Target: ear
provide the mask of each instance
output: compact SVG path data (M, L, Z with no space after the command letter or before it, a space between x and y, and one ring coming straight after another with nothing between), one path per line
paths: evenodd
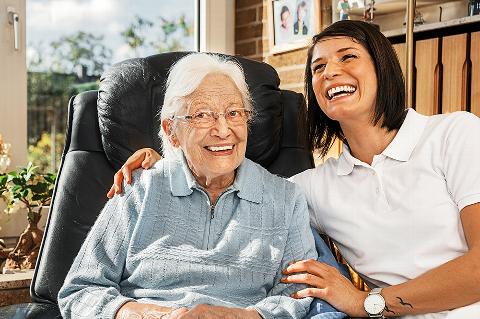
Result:
M172 146L176 148L179 147L179 142L177 137L174 131L174 124L172 120L168 119L164 119L162 122L162 127L164 131L168 137L170 142Z

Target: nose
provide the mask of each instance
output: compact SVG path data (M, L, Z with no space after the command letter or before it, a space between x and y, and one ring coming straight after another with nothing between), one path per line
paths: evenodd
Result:
M221 115L219 116L218 116L216 120L212 130L213 134L221 138L225 138L229 136L231 132L230 127L225 117L226 116Z
M333 61L329 61L325 66L323 74L322 74L324 79L331 79L336 76L340 74L340 68L338 64Z

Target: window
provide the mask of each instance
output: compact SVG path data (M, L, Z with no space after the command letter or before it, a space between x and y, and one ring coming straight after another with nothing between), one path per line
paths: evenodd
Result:
M46 171L56 171L63 146L66 118L66 106L70 97L83 91L98 88L98 80L102 72L114 63L130 58L146 56L162 52L185 50L192 51L198 48L195 23L198 10L197 0L171 0L167 1L141 0L132 1L124 0L27 0L27 11L28 127L29 159Z

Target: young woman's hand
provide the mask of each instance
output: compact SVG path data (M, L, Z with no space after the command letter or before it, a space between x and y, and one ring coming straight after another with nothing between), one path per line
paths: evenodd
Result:
M352 317L363 317L368 316L363 307L363 302L369 293L359 290L344 276L334 267L312 259L308 260L304 260L293 263L286 268L282 273L286 276L280 280L285 283L298 283L310 286L291 295L294 298L315 297L326 301L336 308Z
M131 182L131 172L136 169L142 167L143 169L147 169L151 167L158 161L161 159L161 156L154 150L150 148L143 148L138 150L128 158L124 165L118 170L114 176L114 182L107 194L108 199L113 197L113 196L122 192L122 185L124 178L129 185Z

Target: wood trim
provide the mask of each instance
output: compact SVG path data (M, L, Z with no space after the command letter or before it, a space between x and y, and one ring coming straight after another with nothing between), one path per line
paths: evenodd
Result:
M472 63L471 76L471 112L480 117L480 32L476 32L471 34L471 47L470 58Z

